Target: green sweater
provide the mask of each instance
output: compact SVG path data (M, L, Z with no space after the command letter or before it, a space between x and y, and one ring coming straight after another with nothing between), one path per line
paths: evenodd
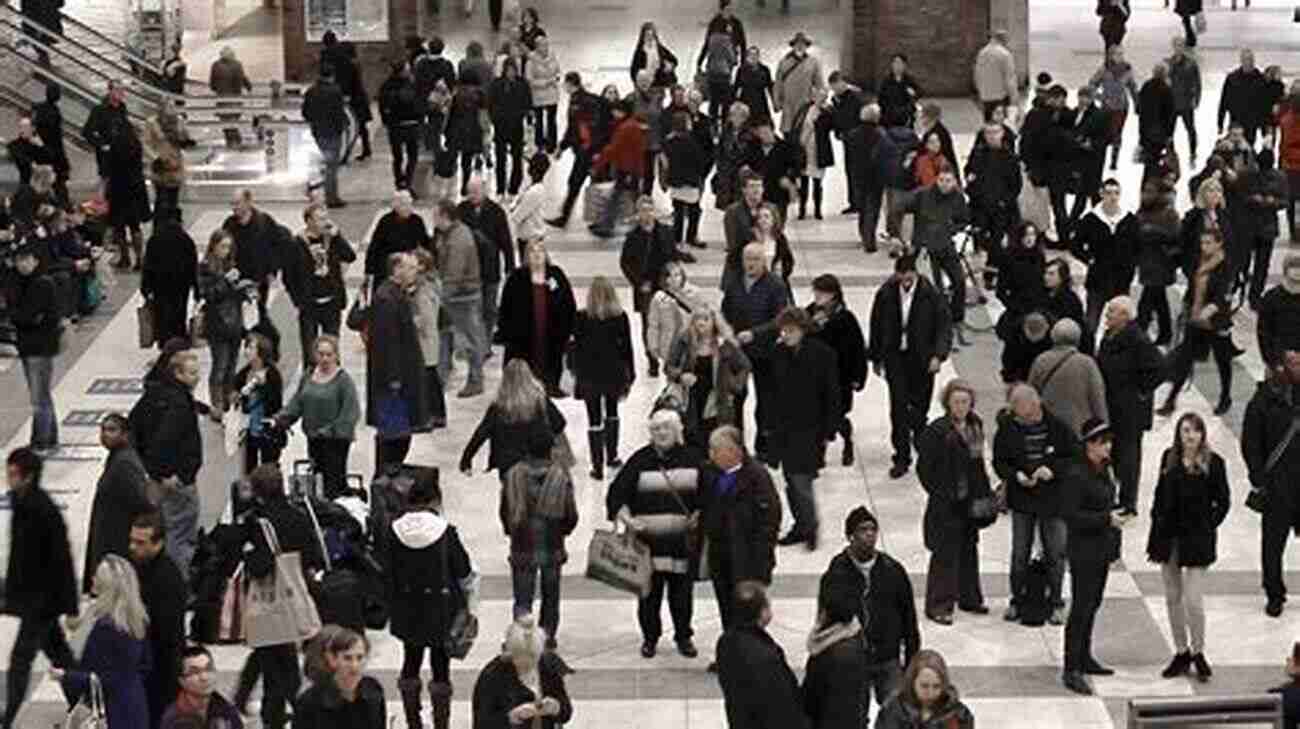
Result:
M356 386L347 371L340 369L335 377L326 383L319 383L313 380L310 374L305 374L297 391L281 415L290 424L301 418L303 422L302 429L308 438L331 438L353 440L361 412Z

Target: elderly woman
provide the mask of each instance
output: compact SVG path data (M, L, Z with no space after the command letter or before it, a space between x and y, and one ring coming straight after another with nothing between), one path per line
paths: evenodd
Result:
M145 126L144 145L151 155L150 171L156 192L154 218L163 218L175 211L179 211L179 195L186 178L186 170L183 149L195 145L184 128L184 121L176 111L171 101L167 99L155 117L149 119Z
M696 310L691 316L689 325L674 343L663 368L669 382L680 386L686 404L684 421L688 440L700 448L706 447L709 434L719 425L739 425L742 415L736 405L737 397L745 392L747 380L753 366L729 327L712 309Z
M559 387L562 370L562 355L573 333L576 314L576 304L573 291L563 270L550 262L544 240L539 238L530 242L525 251L524 264L511 272L504 285L499 310L498 333L505 346L504 362L521 357L532 366L535 374L544 382L551 397L568 397Z
M964 611L979 614L989 613L979 584L978 529L990 523L996 512L978 516L972 513L972 506L986 504L991 492L985 461L984 425L974 410L976 395L969 381L957 378L948 382L940 397L945 414L931 422L921 438L918 476L929 497L924 516L924 541L931 554L927 576L925 613L930 619L942 625L952 625L954 604Z
M973 715L969 708L959 700L957 690L951 683L949 671L942 656L934 650L925 649L917 652L905 670L901 679L899 691L882 706L876 718L875 729L973 729L975 724Z
M564 675L568 670L563 661L554 653L544 651L545 631L536 625L531 616L521 616L507 629L502 652L484 667L475 684L472 700L472 725L478 729L509 729L527 724L535 729L556 729L572 719L573 708L565 688Z
M660 409L651 416L649 425L650 443L634 452L610 486L605 500L609 520L621 522L651 548L654 570L650 593L638 602L638 617L643 639L641 654L645 659L654 658L662 628L660 610L666 587L674 630L674 640L681 655L692 658L699 655L692 639L693 584L698 574L699 546L694 537L699 511L697 496L700 477L699 467L706 460L703 451L685 444L683 426L678 413Z

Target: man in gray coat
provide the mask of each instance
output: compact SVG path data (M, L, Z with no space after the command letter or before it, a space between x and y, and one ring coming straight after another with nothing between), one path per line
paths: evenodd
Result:
M482 361L488 349L482 317L482 287L479 252L473 233L467 225L460 220L456 204L449 198L443 198L436 204L434 214L434 241L438 270L442 278L443 308L451 322L452 328L461 333L469 343L470 351L469 375L465 387L457 394L459 398L473 397L483 393Z
M1109 423L1104 379L1096 362L1092 357L1079 351L1081 330L1076 321L1061 318L1051 329L1053 347L1036 358L1030 370L1028 381L1039 393L1044 406L1078 434L1081 424L1095 417Z

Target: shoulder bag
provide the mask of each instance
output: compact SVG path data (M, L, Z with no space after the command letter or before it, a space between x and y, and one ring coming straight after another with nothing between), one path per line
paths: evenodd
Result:
M688 520L685 536L687 550L691 558L697 558L701 553L701 530L697 521L693 526L690 522L692 512L675 488L667 469L660 465L659 470L671 495L681 509Z
M1295 415L1286 433L1270 453L1264 467L1265 478L1273 471L1291 445L1296 436L1300 431L1300 415ZM1265 512L1268 507L1268 492L1261 488L1252 488L1248 493L1245 504L1248 508L1261 514Z
M1050 369L1037 390L1041 393L1045 391L1048 385L1063 366L1067 362L1078 352L1071 352L1062 358Z
M69 711L63 723L63 729L108 729L108 724L104 704L101 682L96 674L90 672L87 690L73 707Z
M295 644L313 637L320 631L321 621L315 603L308 590L302 570L300 552L282 552L273 524L265 519L259 519L258 524L273 555L274 565L272 573L263 578L248 580L243 620L246 643L251 648L276 645Z
M441 592L445 609L444 614L453 615L444 642L444 648L449 658L463 660L469 653L477 636L479 627L477 617L469 613L465 597L459 586L453 587L453 579L449 571L448 548L447 544L450 527L444 534L439 550L443 584Z

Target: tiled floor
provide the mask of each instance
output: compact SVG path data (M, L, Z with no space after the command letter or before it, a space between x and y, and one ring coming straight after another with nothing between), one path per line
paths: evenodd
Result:
M960 614L954 627L922 623L923 643L944 652L981 726L1039 729L1124 726L1128 698L1256 691L1279 681L1282 653L1300 634L1295 608L1278 621L1264 617L1259 587L1257 517L1239 506L1246 484L1237 445L1242 410L1262 372L1253 334L1254 317L1245 310L1237 316L1236 340L1249 351L1235 362L1234 409L1222 418L1209 413L1219 388L1212 372L1203 365L1181 404L1207 417L1211 441L1228 462L1235 503L1220 533L1219 561L1208 579L1209 656L1217 671L1210 684L1161 680L1157 673L1171 652L1159 573L1144 557L1148 518L1143 514L1125 533L1122 563L1114 570L1097 628L1097 654L1119 673L1096 682L1097 698L1076 698L1059 687L1062 629L1010 627L998 617L1006 602L1009 528L1005 520L982 533L981 560L984 588L994 612L985 618ZM653 662L639 658L634 602L581 577L591 530L603 523L605 485L586 479L585 453L579 451L578 498L583 520L570 542L559 639L563 656L579 671L568 682L578 704L573 726L605 726L612 715L629 727L720 727L724 722L716 680L703 671L706 659L686 660L665 649ZM773 590L776 616L772 629L794 665L802 667L817 577L840 545L836 526L851 507L865 502L881 518L883 547L907 567L920 598L928 556L919 533L924 496L914 477L888 480L887 395L875 377L856 399L853 413L860 457L858 468L829 467L816 484L825 545L815 553L782 549ZM77 554L82 550L93 483L100 468L94 428L67 421L93 422L95 411L128 408L136 396L93 382L100 378L125 378L128 391L152 354L134 348L133 278L123 277L116 290L121 313L85 325L99 332L87 352L70 364L55 393L69 449L48 467L48 485L65 505ZM491 657L510 614L509 574L495 513L497 489L494 475L459 476L454 463L490 396L464 401L452 398L449 428L417 439L411 461L442 467L447 513L459 525L484 580L483 637L467 661L456 664L454 726L470 726L469 696L476 671ZM556 40L562 62L594 74L593 87L612 79L631 85L621 71L641 15L659 17L668 43L681 54L694 54L705 17L676 0L663 13L588 2L562 11L555 2L540 3L544 22ZM889 259L865 256L854 249L855 223L837 215L843 196L841 177L831 174L826 221L795 221L789 230L797 258L795 296L806 301L812 276L830 270L845 279L847 299L860 318L866 318L874 292L890 271ZM1235 43L1257 43L1261 63L1295 68L1300 46L1291 49L1273 33L1291 14L1277 3L1241 14L1211 9L1205 61L1208 90L1199 121L1209 131L1218 84L1232 63ZM1070 86L1083 81L1095 59L1095 23L1082 0L1034 0L1032 17L1034 68L1048 67ZM335 219L349 236L364 242L388 190L387 144L378 143L375 160L345 170L345 193L354 203ZM835 66L833 2L817 0L811 9L797 1L793 19L741 9L760 44L774 56L791 28L805 28L829 41L818 49L829 69ZM593 241L575 225L550 241L556 259L574 281L580 301L595 274L617 277L617 244ZM939 381L959 375L974 381L987 423L1001 403L997 339L984 334L945 363ZM1141 0L1130 25L1131 57L1143 68L1161 53L1176 26L1154 0ZM220 432L205 424L209 459L200 478L205 523L218 519L234 466L220 455ZM642 421L661 382L641 376L623 407L625 453L645 442ZM694 281L712 290L720 270L718 214L710 210L702 227L711 249L689 271ZM371 666L393 697L401 649L387 633L374 633ZM702 585L695 598L695 637L707 657L719 631L716 607L709 588ZM1142 506L1147 506L1160 452L1173 438L1171 422L1161 418L1146 439ZM48 727L63 707L55 686L40 680L23 727ZM299 355L291 307L278 293L270 308L284 335L284 373L296 372ZM454 50L472 38L487 38L485 19L476 16L469 25L452 20L441 29ZM216 206L191 204L186 218L198 241L226 215ZM970 145L973 114L966 101L945 102L961 150ZM222 686L230 686L246 651L222 646L216 650ZM343 362L358 381L365 378L359 341L346 332ZM373 464L368 431L353 451L352 470L368 474ZM299 220L297 204L273 202L266 208L290 226ZM558 403L576 434L586 417L576 400ZM546 181L558 205L568 158ZM0 621L0 655L7 653L16 623ZM0 388L22 392L17 371L0 372ZM1300 579L1300 550L1291 549L1286 564L1293 582ZM1131 192L1138 171L1126 160L1118 173ZM26 424L9 429L9 448L26 441ZM495 361L487 366L489 394L500 377ZM301 457L305 444L295 439L285 459ZM462 363L448 390L457 390L465 375ZM7 523L0 519L0 550L7 546ZM997 317L993 304L971 315ZM832 445L828 460L837 465L840 445ZM361 281L354 268L349 285Z

